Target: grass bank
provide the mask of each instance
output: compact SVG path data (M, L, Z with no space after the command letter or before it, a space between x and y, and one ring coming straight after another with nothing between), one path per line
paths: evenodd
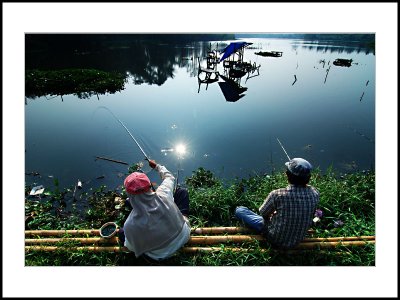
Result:
M299 251L299 255L281 252L271 249L268 244L256 241L238 245L251 250L246 252L234 252L229 249L223 249L217 252L190 254L179 251L171 258L161 262L149 261L143 258L135 258L134 253L97 253L84 251L64 251L50 252L30 251L25 253L25 266L64 266L68 265L83 266L145 266L149 265L166 266L375 266L375 246L371 245L355 248L344 247L328 250ZM328 169L323 176L319 169L314 172L310 183L320 191L320 220L313 223L314 236L325 237L375 235L375 174L373 170L341 175ZM200 168L184 181L189 191L191 214L191 227L234 226L243 226L234 216L234 208L239 205L244 205L256 211L271 190L287 186L286 176L283 172L269 175L255 176L245 179L238 179L227 182L215 177L210 171ZM91 194L86 194L90 208L83 212L75 210L65 211L62 204L70 190L60 191L56 189L47 193L42 199L28 198L31 187L27 186L25 202L26 228L31 230L48 229L99 229L104 223L112 221L122 226L130 211L121 200L126 198L125 192L119 193L102 186ZM223 248L230 244L219 245Z

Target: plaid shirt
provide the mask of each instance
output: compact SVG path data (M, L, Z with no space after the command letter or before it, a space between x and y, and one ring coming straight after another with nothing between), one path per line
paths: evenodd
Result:
M265 223L263 233L270 242L277 247L286 248L290 248L295 246L305 238L307 231L311 225L312 221L319 199L319 192L313 187L309 185L305 186L289 185L288 187L275 190L270 193L258 210L263 217Z

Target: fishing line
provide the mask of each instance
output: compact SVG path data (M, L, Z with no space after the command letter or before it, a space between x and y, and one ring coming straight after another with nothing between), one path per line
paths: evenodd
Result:
M104 106L100 106L99 108L103 108L109 111L112 115L124 128L128 133L140 150L145 157L145 160L149 161L149 157L146 154L143 149L139 144L137 141L128 129L122 122L120 119L115 116L111 110Z

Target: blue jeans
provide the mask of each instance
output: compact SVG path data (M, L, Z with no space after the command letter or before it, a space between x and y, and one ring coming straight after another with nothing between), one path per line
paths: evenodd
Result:
M240 206L236 208L235 213L236 218L242 221L248 226L253 229L254 229L259 232L261 232L264 226L264 221L263 217L255 213L246 207L242 206Z
M181 212L181 213L187 217L189 216L189 195L187 189L179 187L178 187L175 192L174 195L174 201L177 206Z

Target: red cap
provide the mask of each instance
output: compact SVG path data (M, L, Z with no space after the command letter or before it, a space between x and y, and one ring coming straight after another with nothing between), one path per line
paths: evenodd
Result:
M146 174L139 172L134 172L129 175L124 181L124 185L128 194L141 194L148 191L150 189L151 185L150 181Z

